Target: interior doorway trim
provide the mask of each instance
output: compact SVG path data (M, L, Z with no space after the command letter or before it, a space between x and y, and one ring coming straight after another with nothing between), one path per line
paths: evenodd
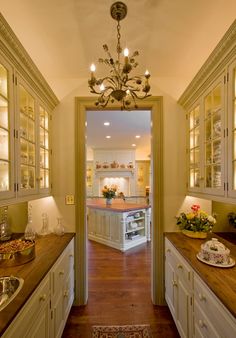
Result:
M159 96L155 96L138 102L139 110L151 110L151 186L152 190L151 195L151 203L152 207L151 220L152 265L151 288L151 294L152 302L157 305L161 305L165 304L164 295L164 268L163 217L163 122L163 98ZM76 282L75 293L75 304L82 305L87 303L88 295L88 270L87 247L86 205L86 110L95 110L99 112L95 105L96 99L91 97L75 97L75 189L76 235L76 246L75 269ZM108 105L105 110L120 110L119 105Z

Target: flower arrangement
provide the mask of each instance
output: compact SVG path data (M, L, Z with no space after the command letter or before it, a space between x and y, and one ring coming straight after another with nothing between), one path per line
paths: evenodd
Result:
M186 213L182 212L177 218L177 226L178 224L181 230L186 230L194 232L210 232L216 222L216 218L212 216L201 210L199 205L192 205L191 210L193 211Z
M117 187L116 185L112 185L109 187L106 185L105 185L102 190L102 193L105 198L110 199L115 198L116 196L117 191Z
M230 225L234 226L236 229L236 213L234 212L230 212L228 215L228 220Z

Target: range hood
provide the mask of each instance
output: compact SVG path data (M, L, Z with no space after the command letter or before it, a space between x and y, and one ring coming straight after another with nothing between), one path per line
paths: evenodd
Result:
M95 169L95 175L97 178L102 177L133 177L134 175L134 168L103 168L99 169Z

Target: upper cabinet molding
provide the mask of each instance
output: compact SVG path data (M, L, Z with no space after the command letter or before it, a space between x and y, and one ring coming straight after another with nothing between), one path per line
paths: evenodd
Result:
M206 61L195 76L177 102L185 108L189 107L209 85L219 72L220 72L224 69L228 62L236 53L236 20L235 20Z
M4 18L0 12L0 52L2 51L9 60L22 75L29 83L35 91L42 99L43 101L47 103L51 110L60 102L56 96L48 84L39 70L36 66L19 40L14 33L9 25Z

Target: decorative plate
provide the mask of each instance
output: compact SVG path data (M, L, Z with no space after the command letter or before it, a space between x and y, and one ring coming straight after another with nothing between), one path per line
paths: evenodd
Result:
M228 264L220 264L212 263L208 261L207 261L201 257L200 253L199 253L196 255L199 261L200 260L202 262L211 266L223 268L227 268L232 267L235 265L235 260L230 257L230 263Z

